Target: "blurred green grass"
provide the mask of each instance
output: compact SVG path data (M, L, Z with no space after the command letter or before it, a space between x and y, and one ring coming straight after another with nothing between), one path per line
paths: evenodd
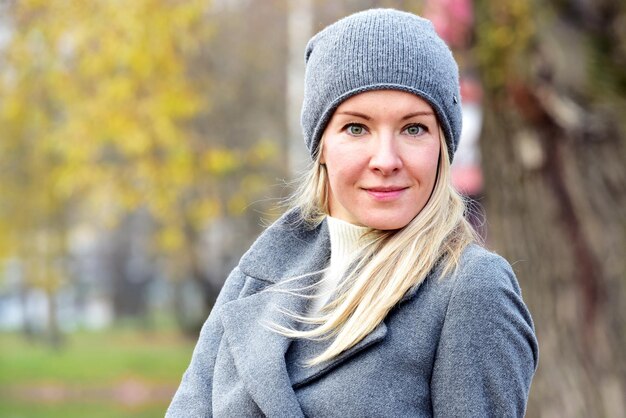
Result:
M144 418L163 417L168 403L163 404L159 404L136 408L126 407L119 405L113 405L109 403L86 403L78 402L74 403L52 404L37 404L7 400L0 401L0 417L5 418L31 418L52 417L75 418L109 418L113 417L118 418Z
M28 341L18 334L0 333L0 418L57 417L162 417L169 402L190 360L195 341L184 338L174 330L163 330L147 332L129 328L121 328L97 333L80 332L68 335L62 348L54 349L39 342L35 343Z
M16 334L0 334L0 386L37 382L56 382L68 384L106 384L129 378L145 379L157 383L165 383L178 382L190 360L194 342L183 338L174 331L146 333L123 329L104 332L71 334L61 349L53 349L40 343L32 343Z

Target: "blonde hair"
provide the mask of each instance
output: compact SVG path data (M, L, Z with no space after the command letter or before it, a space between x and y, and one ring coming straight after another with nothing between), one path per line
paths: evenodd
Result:
M311 366L330 360L359 342L376 327L411 288L418 285L436 268L440 278L455 270L464 247L479 239L464 215L466 207L464 200L453 188L450 181L450 161L443 131L439 129L441 148L436 182L430 198L419 214L404 227L398 230L390 231L372 229L363 236L363 248L354 258L343 273L344 279L339 287L337 297L326 304L318 314L310 316L286 313L302 322L317 325L311 329L303 331L286 328L273 323L274 331L291 338L320 339L334 339L324 352L306 362ZM314 225L319 224L328 213L328 181L325 167L320 162L320 145L313 166L299 188L292 197L291 205L299 208L304 222Z

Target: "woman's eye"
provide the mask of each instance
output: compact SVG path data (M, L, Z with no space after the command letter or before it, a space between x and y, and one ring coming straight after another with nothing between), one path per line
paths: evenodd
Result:
M426 128L423 125L419 124L415 124L407 127L405 130L409 135L413 136L417 136L422 134L426 132Z
M364 126L357 124L349 124L345 129L348 134L355 136L359 136L363 135L366 131L364 127Z

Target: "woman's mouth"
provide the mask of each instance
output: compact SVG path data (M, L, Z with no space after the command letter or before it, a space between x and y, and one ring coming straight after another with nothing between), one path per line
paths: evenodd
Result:
M365 188L366 192L373 198L378 201L392 201L400 197L407 188L405 187L381 187L379 188Z

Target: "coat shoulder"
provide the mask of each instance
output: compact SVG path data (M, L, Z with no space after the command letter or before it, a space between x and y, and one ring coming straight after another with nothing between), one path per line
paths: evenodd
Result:
M476 244L470 244L464 251L459 261L459 264L454 274L455 278L455 287L460 286L469 290L476 289L480 289L484 290L504 287L513 291L518 294L521 294L520 286L510 263L501 256L483 247Z
M433 408L435 415L450 416L523 416L531 380L537 365L538 357L538 347L531 315L522 299L520 287L510 264L501 256L472 244L464 252L457 268L451 278L451 292L439 341L431 385L433 392ZM475 382L489 382L489 385L476 385Z

